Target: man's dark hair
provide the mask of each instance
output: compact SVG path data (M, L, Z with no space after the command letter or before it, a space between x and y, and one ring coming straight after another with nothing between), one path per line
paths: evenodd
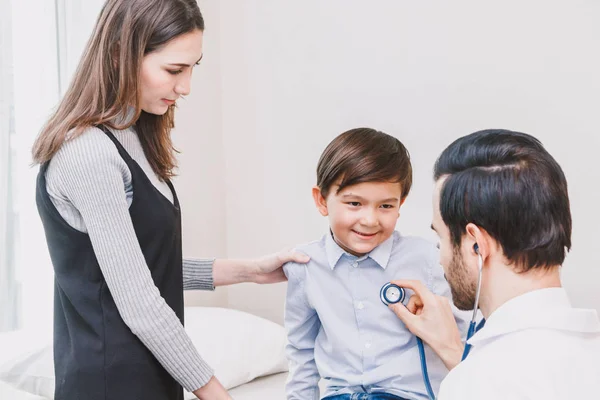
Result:
M401 184L402 200L408 195L412 184L412 168L408 151L399 140L385 133L369 128L356 128L343 133L338 136L329 144L320 157L317 168L317 184L323 196L327 197L332 187L341 178L339 185L338 192L346 187L365 182L397 182Z
M441 190L439 203L442 219L449 228L453 246L459 246L468 223L472 223L483 229L500 244L507 259L517 265L520 271L561 265L571 245L572 224L566 178L560 166L537 139L528 134L499 129L480 131L458 139L445 149L436 162L434 169L434 180L446 177Z

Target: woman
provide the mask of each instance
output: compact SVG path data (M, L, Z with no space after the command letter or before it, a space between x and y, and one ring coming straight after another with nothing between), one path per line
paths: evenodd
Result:
M192 71L202 57L203 18L195 0L108 0L104 6L71 85L55 113L46 124L34 146L34 160L41 165L37 187L37 201L55 272L55 306L54 349L56 380L55 398L62 400L124 399L170 400L183 398L182 385L201 399L229 399L227 393L193 346L183 327L183 289L211 289L215 286L244 282L270 283L285 280L280 266L288 261L307 262L303 255L285 252L257 260L182 260L181 219L178 199L171 182L175 166L175 157L170 137L176 99L189 94Z

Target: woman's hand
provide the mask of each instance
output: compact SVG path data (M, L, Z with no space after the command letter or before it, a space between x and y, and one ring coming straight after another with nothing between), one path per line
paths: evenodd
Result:
M218 380L214 375L207 383L206 385L198 389L193 392L198 399L205 400L233 400L230 396L227 391Z
M256 283L265 284L282 282L287 280L282 267L285 264L289 262L301 263L302 264L307 263L310 259L307 255L292 251L292 249L283 249L280 252L265 256L258 259L254 260L254 273L252 274L251 281Z
M292 251L291 249L284 249L277 253L250 260L235 260L219 259L215 260L213 267L213 278L215 286L221 286L244 282L250 282L263 284L283 282L287 279L281 267L288 262L304 263L308 262L310 258L304 254Z
M391 304L389 307L415 336L419 337L435 351L449 370L455 367L460 361L464 347L452 310L449 299L445 297L436 295L431 292L420 281L406 280L400 280L391 282L403 288L411 289L415 293L409 300L407 307L401 303Z

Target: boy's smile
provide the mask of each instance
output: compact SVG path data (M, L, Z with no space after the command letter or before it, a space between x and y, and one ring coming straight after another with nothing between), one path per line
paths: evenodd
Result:
M370 252L393 234L399 214L399 209L404 200L401 198L402 192L400 183L392 182L365 182L346 187L337 193L339 185L334 185L325 199L318 187L313 188L313 196L318 209L322 215L329 217L330 227L336 242L342 249L356 256L361 256Z
M377 232L373 233L365 233L354 230L351 231L355 233L359 236L359 237L367 239L369 239L373 237L377 234Z

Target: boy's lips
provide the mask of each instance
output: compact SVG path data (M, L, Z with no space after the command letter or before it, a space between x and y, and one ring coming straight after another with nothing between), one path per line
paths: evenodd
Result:
M351 231L355 233L359 236L365 238L371 238L375 236L378 232L372 233L365 233L354 230Z

